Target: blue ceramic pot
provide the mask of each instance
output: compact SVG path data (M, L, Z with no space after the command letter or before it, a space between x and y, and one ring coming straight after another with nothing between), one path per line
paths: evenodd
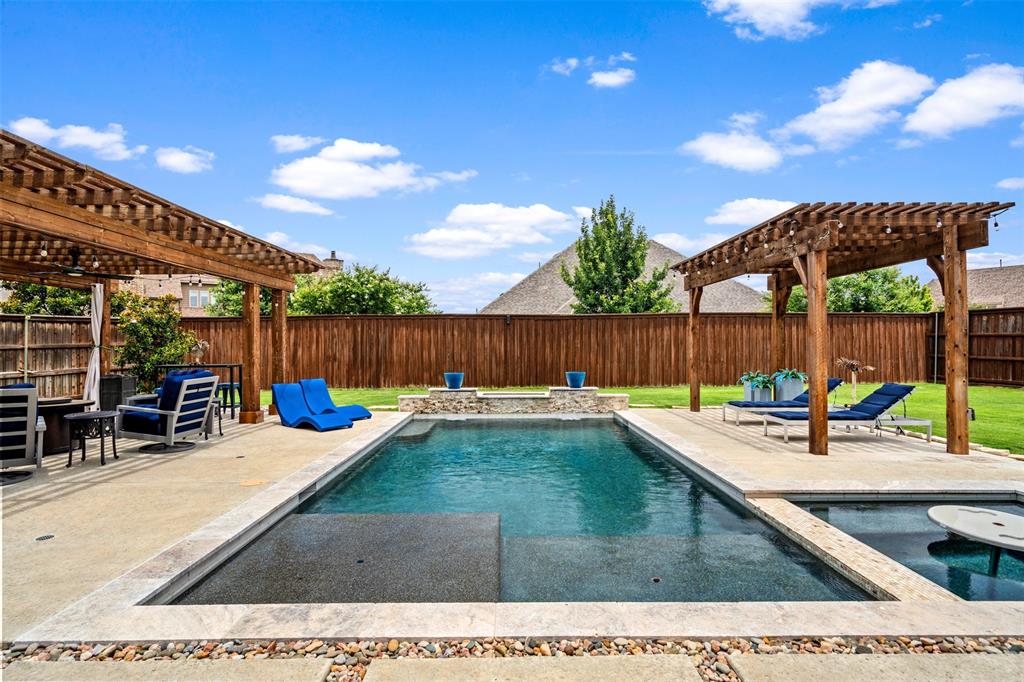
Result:
M458 372L445 372L444 375L445 382L448 389L456 390L461 388L464 380L464 373Z
M565 373L567 383L569 388L578 389L583 388L586 375L586 372L582 371L570 371Z

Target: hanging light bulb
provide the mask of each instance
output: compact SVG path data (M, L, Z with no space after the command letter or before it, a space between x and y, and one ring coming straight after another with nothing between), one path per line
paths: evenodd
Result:
M943 226L941 219L938 219L936 223L937 228L942 228Z
M999 223L997 218L995 219L994 220L994 228L997 232L999 229Z
M39 255L45 259L48 255L48 251L47 246L45 241L43 241L40 248Z
M890 234L892 233L892 229L890 225L886 224L884 230L885 234Z
M92 260L92 268L94 269L98 269L100 265L98 258L99 257L94 254Z

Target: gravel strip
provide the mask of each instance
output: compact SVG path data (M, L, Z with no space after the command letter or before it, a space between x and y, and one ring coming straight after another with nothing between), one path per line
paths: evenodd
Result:
M35 643L12 646L0 652L0 668L20 659L47 661L119 661L201 659L332 658L328 682L354 682L361 680L374 659L403 657L418 658L555 656L687 655L705 680L716 682L738 679L726 656L733 653L776 654L938 654L945 653L1024 654L1024 640L1012 638L912 638L906 637L842 638L678 640L620 638L610 639L581 639L567 640L487 638L478 640L408 641L400 640L344 642L313 640L283 641L218 641L166 642L153 644L68 642L43 645Z

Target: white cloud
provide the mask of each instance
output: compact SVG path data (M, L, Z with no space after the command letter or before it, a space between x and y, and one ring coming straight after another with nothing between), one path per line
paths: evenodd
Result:
M923 146L924 142L922 140L915 138L901 138L896 141L896 148L900 150L917 148Z
M274 146L276 152L283 153L301 151L326 141L324 137L306 136L294 134L286 135L273 135L270 139Z
M125 160L146 153L147 145L128 147L125 142L126 131L122 125L110 122L105 130L97 130L88 126L78 125L65 125L58 128L51 127L48 120L30 117L24 117L10 122L10 128L14 133L37 143L47 145L52 143L59 148L67 148L80 147L92 150L98 158L106 160Z
M556 59L549 65L550 70L558 74L565 76L569 76L580 65L580 59L573 57L571 57L564 60Z
M263 207L280 210L292 213L304 213L327 216L333 214L333 211L315 202L301 198L282 194L269 193L255 200Z
M551 241L546 233L562 231L573 228L573 221L569 215L542 204L514 207L496 203L482 204L458 204L448 215L443 223L424 232L410 235L408 251L435 258L450 259L469 258L483 256L517 245L527 245L547 243Z
M297 194L319 198L344 199L376 196L387 191L413 192L432 189L446 182L461 182L476 175L475 169L458 172L445 171L423 174L419 165L402 161L383 162L378 159L393 159L401 154L395 146L339 138L313 156L301 158L278 166L272 173L272 182Z
M592 217L592 210L590 207L582 206L573 206L572 209L576 216L581 219L588 219Z
M821 32L823 28L810 21L809 14L815 7L831 4L841 4L843 8L858 7L873 9L894 3L898 0L704 0L704 5L709 16L720 15L727 24L733 25L735 35L742 39L759 41L768 38L782 38L788 40L801 40Z
M1015 138L1010 141L1010 146L1015 147L1024 147L1024 122L1022 122L1021 127L1022 133Z
M212 152L189 145L183 148L169 147L158 148L155 152L155 158L158 166L166 170L178 173L189 174L210 170L213 168L212 162L216 156Z
M943 19L943 15L939 14L932 14L919 21L912 24L915 29L920 29L927 28L937 23Z
M444 312L474 312L494 300L498 295L527 276L523 273L484 272L476 274L436 281L426 283L432 299Z
M302 253L312 253L320 258L324 258L329 255L330 249L317 243L305 242L292 238L288 233L278 231L266 233L265 240L290 251ZM346 261L350 261L355 259L355 255L345 252L336 252L337 257Z
M535 264L545 262L554 256L558 252L554 251L526 251L515 255L514 258L519 261L527 263Z
M973 269L978 268L1001 267L1020 265L1024 265L1024 253L1020 254L1015 254L1003 252L982 252L970 250L967 253L968 268Z
M618 88L623 87L634 81L636 74L634 70L627 68L621 67L616 69L608 71L597 71L593 72L587 82L594 87L599 88Z
M796 205L794 202L773 199L753 198L745 198L727 202L718 207L714 214L705 218L705 223L720 225L736 225L750 227L758 224Z
M908 116L904 127L905 131L929 137L946 137L958 130L983 126L999 118L1024 113L1024 68L1008 64L989 64L975 69L963 76L945 81Z
M880 60L864 63L835 86L818 88L819 106L813 111L795 118L774 133L782 140L794 135L804 135L814 140L820 148L832 150L841 149L856 140L875 131L884 125L901 117L896 107L917 101L925 92L933 87L935 81L910 67Z
M697 156L704 162L738 170L752 172L769 170L779 165L783 157L782 153L771 143L755 133L735 130L725 133L704 133L680 146L679 151Z
M684 255L692 255L698 253L727 239L729 235L722 233L704 233L695 237L673 232L654 234L651 239L677 251Z
M224 219L218 219L217 222L232 228L241 230L244 229L242 225L234 223L228 220Z
M1015 190L1019 190L1024 189L1024 177L1008 177L997 182L995 186L1000 189Z
M627 51L623 51L617 55L611 55L608 59L608 64L613 66L620 62L636 62L637 58L632 53Z

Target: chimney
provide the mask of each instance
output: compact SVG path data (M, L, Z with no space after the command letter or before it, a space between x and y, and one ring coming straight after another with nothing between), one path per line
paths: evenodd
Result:
M329 258L323 259L324 269L332 272L341 270L344 266L344 261L337 258L336 255L336 251L332 249Z

